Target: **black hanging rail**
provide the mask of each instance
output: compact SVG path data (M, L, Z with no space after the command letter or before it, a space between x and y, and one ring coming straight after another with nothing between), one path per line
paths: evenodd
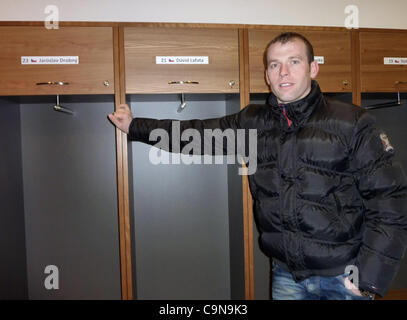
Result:
M400 92L398 92L397 97L397 101L395 101L384 103L375 104L364 107L365 109L369 110L373 109L386 108L390 107L399 106L402 104L400 100Z
M402 105L400 97L400 90L398 90L397 95L397 100L395 101L391 101L391 102L375 104L364 107L364 109L370 110L373 109L385 108L398 106ZM402 84L407 84L407 81L396 81L394 86L398 86Z

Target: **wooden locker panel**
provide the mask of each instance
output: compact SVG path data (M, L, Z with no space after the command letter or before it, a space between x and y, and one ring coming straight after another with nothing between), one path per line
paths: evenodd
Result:
M313 46L315 56L324 56L324 64L320 64L319 73L316 79L324 92L352 92L351 57L351 37L349 32L345 31L332 31L294 30L290 29L289 31L297 32L303 35L310 41ZM259 30L251 29L249 32L249 54L250 76L250 93L263 93L269 91L265 78L264 52L269 42L278 35L289 30L276 29L268 30Z
M30 95L75 94L112 94L114 90L113 61L113 33L111 27L62 27L58 29L48 29L44 27L22 26L10 27L0 27L0 46L2 50L2 58L0 62L0 95ZM22 56L36 57L55 56L79 56L79 64L41 64L31 65L22 63ZM65 82L70 84L64 85L36 85L45 82ZM105 81L110 84L106 86Z
M384 57L403 58L407 60L407 32L399 31L374 32L366 31L360 33L360 44L361 92L394 92L407 90L407 65L384 65ZM405 82L397 86L396 82Z
M234 29L217 29L146 27L130 27L125 29L125 53L126 93L133 93L231 93L239 93L239 87L238 31ZM209 57L209 64L156 64L156 56L199 56ZM185 81L199 82L199 84L168 84L172 82Z

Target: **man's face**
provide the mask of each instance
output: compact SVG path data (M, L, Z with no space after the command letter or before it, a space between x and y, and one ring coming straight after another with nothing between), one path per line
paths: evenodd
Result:
M299 39L294 39L284 44L280 43L276 43L270 46L267 53L267 57L266 80L271 90L277 98L279 103L290 103L301 99L308 95L311 89L311 79L315 78L319 70L317 62L308 62L305 43Z

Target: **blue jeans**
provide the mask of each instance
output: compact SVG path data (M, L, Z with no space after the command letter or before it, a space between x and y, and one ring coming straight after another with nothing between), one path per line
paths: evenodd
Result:
M344 285L344 278L349 275L345 274L329 277L323 276L313 276L300 282L296 283L291 274L273 262L272 283L272 295L274 300L372 300L369 298L363 297L355 294Z

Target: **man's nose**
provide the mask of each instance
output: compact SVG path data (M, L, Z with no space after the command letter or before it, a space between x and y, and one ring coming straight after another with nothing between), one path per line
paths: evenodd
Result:
M282 64L280 70L280 77L282 78L288 75L288 66L286 64Z

